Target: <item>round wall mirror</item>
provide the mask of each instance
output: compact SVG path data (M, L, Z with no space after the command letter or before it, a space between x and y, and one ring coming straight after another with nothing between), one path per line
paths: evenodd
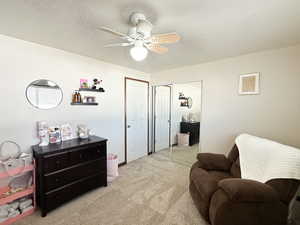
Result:
M26 96L29 103L35 107L39 109L49 109L57 107L62 101L63 97L63 94L61 88L55 83L51 81L43 79L39 80L37 80L28 85L27 89L26 90Z
M187 100L187 106L189 109L192 108L193 102L191 97L188 97Z

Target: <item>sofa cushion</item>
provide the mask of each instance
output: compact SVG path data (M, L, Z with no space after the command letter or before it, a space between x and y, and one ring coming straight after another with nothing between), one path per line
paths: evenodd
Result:
M199 167L204 169L207 170L214 170L229 171L231 164L231 163L223 154L205 153L199 153L197 156L198 161L199 163Z
M231 165L230 172L233 177L237 178L241 178L240 162L239 159L239 151L237 146L235 144L234 146L228 155L228 159L231 163Z
M236 161L239 156L239 151L237 145L234 145L230 152L229 151L228 158L231 162L232 163Z
M189 186L189 190L192 198L197 208L200 213L205 219L205 220L209 220L209 214L210 200L206 200L202 199L202 198L198 190L194 184L193 181L191 181Z
M236 178L241 178L241 172L240 165L239 156L232 164L230 170L231 175Z
M226 193L222 189L218 189L213 195L210 203L209 214L210 223L214 225L286 225L286 220L288 211L285 205L279 201L273 202L252 202L254 203L237 202L231 201Z
M209 201L213 193L217 190L218 186L218 181L211 175L206 171L201 168L194 168L191 172L190 177L191 181L195 186L199 193L199 194L204 201Z
M252 202L250 203L259 202L272 202L279 201L279 197L277 192L270 186L266 184L252 180L242 179L236 178L233 178L229 179L224 179L219 182L218 185L227 195L228 197L231 201L240 202Z
M230 173L221 171L216 171L210 170L212 171L207 171L209 175L213 177L217 182L223 179L230 178L232 178L232 175Z

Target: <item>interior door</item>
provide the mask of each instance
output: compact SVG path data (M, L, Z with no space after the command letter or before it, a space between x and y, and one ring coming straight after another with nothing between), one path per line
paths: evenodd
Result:
M156 87L155 98L155 151L157 151L171 147L170 146L170 117L171 91L171 87L167 86L158 86Z
M126 122L126 148L127 154L126 161L129 162L144 156L147 155L148 151L148 108L149 106L148 101L149 84L147 82L126 78Z

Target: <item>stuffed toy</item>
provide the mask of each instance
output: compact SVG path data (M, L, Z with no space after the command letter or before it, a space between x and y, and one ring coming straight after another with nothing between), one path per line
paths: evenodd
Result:
M102 82L102 80L94 79L93 82L92 90L93 89L99 90L104 92L104 89L100 86Z

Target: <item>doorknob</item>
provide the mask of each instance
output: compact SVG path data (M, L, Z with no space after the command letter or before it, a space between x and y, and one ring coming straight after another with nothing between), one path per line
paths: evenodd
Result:
M128 125L127 124L127 128L130 128L132 126Z

